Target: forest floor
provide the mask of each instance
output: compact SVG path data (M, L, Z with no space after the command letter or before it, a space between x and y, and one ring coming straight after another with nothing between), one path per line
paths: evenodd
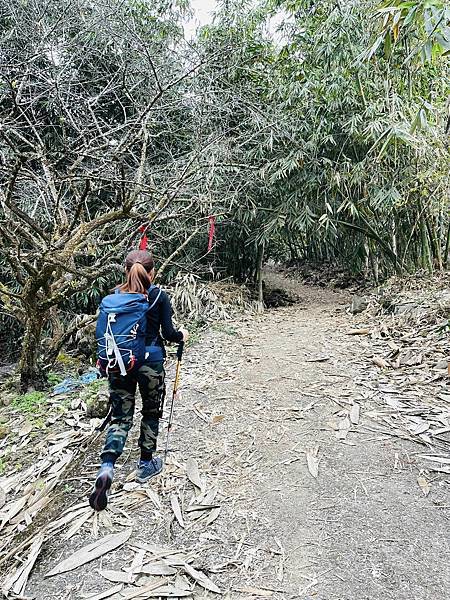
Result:
M86 502L96 472L102 436L97 436L66 475L58 506L47 507L47 521L70 515L46 536L23 596L40 600L58 599L191 597L197 600L222 596L229 599L376 600L444 600L450 597L449 459L430 437L436 420L441 427L435 438L448 444L450 393L448 377L440 372L422 377L424 369L416 362L392 373L373 362L381 337L354 333L353 328L376 327L369 317L349 315L350 296L345 292L311 287L272 273L270 282L299 296L296 304L212 327L187 351L182 368L182 398L177 402L166 470L145 487L132 482L137 456L137 425L133 429L118 468L108 511L94 516ZM76 554L72 570L46 577L50 570L84 546L124 531L127 539L101 557L78 567ZM168 386L173 378L173 364L168 371ZM162 429L160 446L164 445L166 428Z

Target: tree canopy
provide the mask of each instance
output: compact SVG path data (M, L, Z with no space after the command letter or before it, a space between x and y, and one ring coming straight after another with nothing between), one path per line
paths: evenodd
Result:
M199 30L193 41L184 40L183 21L190 7L184 2L53 0L13 0L0 11L0 214L1 326L23 335L20 365L23 388L42 379L67 337L91 318L98 300L119 277L124 253L136 245L140 226L149 226L150 244L160 266L159 278L169 281L180 271L191 271L205 277L229 277L248 282L259 281L263 260L328 262L378 280L391 273L448 267L450 247L448 134L450 126L448 55L450 51L449 9L443 0L346 1L272 0L220 3L213 22ZM212 251L207 249L207 227L213 217L217 229Z

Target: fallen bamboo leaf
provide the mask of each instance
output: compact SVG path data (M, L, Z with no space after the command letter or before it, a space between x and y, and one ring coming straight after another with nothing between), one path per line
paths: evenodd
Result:
M441 467L443 468L435 467L430 467L430 470L441 473L450 474L450 467Z
M353 329L346 332L351 336L370 335L371 333L370 329Z
M153 598L151 597L160 598L175 598L188 597L193 595L193 591L182 589L172 585L167 585L169 586L160 587L155 590L145 593L145 596L142 596L142 598Z
M92 532L94 537L97 538L98 538L99 530L99 513L98 511L94 511L92 523Z
M110 511L101 511L99 514L99 522L101 526L107 529L111 530L113 527L113 520L112 518L113 512L112 510ZM129 518L127 521L130 522Z
M106 579L114 583L132 583L134 579L133 573L127 573L123 571L109 570L99 570L99 574Z
M20 430L18 433L18 437L21 438L26 436L30 434L33 428L33 426L31 422L27 421L25 421Z
M214 508L210 513L205 520L206 525L210 525L211 524L219 517L221 510L221 509L219 506L218 508Z
M199 406L201 405L195 404L193 406L193 412L202 420L207 423L211 422L210 421L210 419L203 410L200 409L203 407Z
M117 534L111 534L102 538L91 544L82 548L60 563L50 571L43 576L49 577L69 571L73 570L84 564L93 560L123 545L131 537L132 529L129 528Z
M425 496L429 496L428 495L430 491L430 486L428 481L423 476L419 476L418 478L417 476L417 482L422 491Z
M84 502L82 508L78 508L72 512L70 512L61 518L56 521L52 522L49 526L49 531L57 531L62 529L69 523L70 523L77 517L85 512L87 508ZM88 511L92 514L92 510Z
M6 524L18 514L23 509L27 502L31 494L28 494L6 505L7 511L5 515L4 515L0 524L0 532Z
M41 550L44 539L44 535L40 535L35 540L31 546L27 559L13 574L6 578L2 585L2 591L5 596L7 596L11 589L16 596L23 596L24 594L26 585L30 574Z
M211 487L208 491L200 494L191 500L193 504L204 505L212 505L217 494L217 489Z
M89 519L92 515L92 511L89 506L86 510L86 512L79 517L70 528L63 537L64 540L67 540L74 536Z
M164 586L168 583L167 579L163 579L160 581L154 582L150 584L138 587L138 588L127 593L122 593L125 600L131 600L142 596L144 597L153 591Z
M217 508L220 506L217 504L192 504L185 509L185 512L189 513L190 512L195 512L199 511L212 510L213 508Z
M426 421L420 419L412 425L411 424L408 428L410 432L411 433L415 435L419 435L423 433L429 429L430 427L430 423L424 422Z
M144 549L139 549L136 553L130 566L123 569L125 572L134 574L139 572L139 570L142 566L144 563L145 556L146 552Z
M330 360L331 358L330 356L326 355L319 355L321 356L314 357L307 359L305 359L305 362L313 363L316 362L326 362Z
M204 573L193 568L192 566L185 562L184 562L179 566L191 577L202 587L207 590L218 594L222 594L222 592L218 586L207 577Z
M388 367L389 366L388 362L381 357L377 356L374 356L372 360L373 364L374 364L380 368L383 369Z
M276 569L277 577L278 581L282 582L284 578L284 572L285 554L285 550L282 544L279 540L275 538L275 541L279 549L279 556L280 554L279 564L277 568Z
M8 494L11 490L15 489L16 492L22 488L22 482L28 481L32 477L35 472L35 465L24 471L20 471L6 478L2 479L1 486L5 493Z
M38 502L42 498L46 496L50 496L50 494L57 485L59 480L59 476L56 476L45 483L41 489L37 489L30 498L28 502L29 506Z
M422 364L423 360L423 355L419 353L411 352L406 356L401 358L399 363L403 366L416 366Z
M198 466L197 461L192 458L188 458L186 465L186 472L188 478L195 487L202 491L203 489L203 484L200 478Z
M359 404L355 403L354 403L351 408L350 413L350 420L352 424L357 425L358 425L360 416L360 408Z
M84 600L103 600L112 596L119 592L123 589L123 585L118 585L116 586L108 589L103 592L97 593L93 595L87 596L84 597Z
M140 484L136 482L132 481L133 482L128 482L123 485L123 490L127 492L133 491L139 488L140 486Z
M174 550L163 548L157 546L137 541L133 545L133 547L143 551L151 553L156 559L164 558L173 557L180 558L181 562L184 562L186 559L185 555L178 550ZM179 566L180 562L177 562L176 565Z
M160 509L161 507L161 502L158 495L154 490L145 487L145 491L149 499L152 501L156 508Z
M433 455L420 455L420 458L424 458L424 459L432 461L441 463L442 464L450 464L450 457L437 456Z
M177 574L174 583L175 587L179 588L179 589L187 591L191 591L192 587L186 576L186 575L178 573Z
M273 591L263 589L254 587L244 587L242 588L237 588L236 591L240 592L238 593L243 593L255 596L265 597L269 597L273 596Z
M342 418L339 423L339 428L337 434L338 439L341 440L345 440L349 432L351 427L351 423L349 418L347 417Z
M212 424L215 425L223 421L225 417L225 415L215 415L212 419Z
M177 574L177 569L165 563L161 562L155 563L149 563L144 565L133 571L135 573L157 576L169 576Z
M316 479L318 476L319 459L317 457L319 449L317 445L314 449L310 448L306 449L306 454L307 466L310 473Z
M300 409L304 412L312 409L317 403L317 401L312 401Z
M27 514L31 518L33 517L49 503L51 497L47 496L42 498L36 502L32 505L27 507L27 508L12 519L10 521L11 524L18 524L27 519Z
M69 464L73 457L73 452L67 452L61 460L56 463L52 465L48 472L50 474L56 474L62 472L68 464Z
M173 494L170 499L171 507L178 522L181 527L184 528L185 526L183 518L181 509L178 498L175 494Z

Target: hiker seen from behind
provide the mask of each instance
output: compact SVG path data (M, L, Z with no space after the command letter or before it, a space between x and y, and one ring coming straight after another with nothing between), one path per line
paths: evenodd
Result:
M125 261L126 282L115 288L114 292L102 299L96 330L98 349L98 367L102 374L108 377L111 421L106 434L106 441L101 454L102 463L89 499L91 507L98 511L106 508L108 494L113 480L114 466L123 451L134 416L136 392L138 387L142 400L142 415L139 440L140 456L136 476L137 482L144 483L162 471L163 465L161 458L155 455L159 426L159 420L162 415L165 392L165 379L164 362L166 355L163 339L169 342L180 343L188 340L188 333L186 329L175 330L172 321L172 310L168 294L152 283L155 274L154 261L148 251L136 250L128 254Z

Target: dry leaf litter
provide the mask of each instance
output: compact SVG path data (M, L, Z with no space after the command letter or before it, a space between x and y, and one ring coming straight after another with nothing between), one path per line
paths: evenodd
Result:
M25 597L28 578L43 548L51 540L84 540L87 534L94 539L61 560L52 560L51 568L42 574L49 579L108 555L115 557L102 562L97 572L105 584L99 592L83 592L83 582L68 592L67 598L113 599L134 598L204 598L225 593L228 599L236 593L249 597L269 597L282 592L282 588L252 584L263 581L266 574L275 571L281 587L284 576L285 551L280 540L266 541L264 525L252 509L251 479L258 474L259 455L248 422L229 424L219 407L240 401L234 389L227 393L227 384L235 378L235 362L226 356L218 356L213 341L211 347L201 352L193 350L188 371L183 372L183 386L196 393L176 409L210 428L211 434L203 438L203 446L186 449L173 448L162 477L146 486L135 484L132 471L122 482L115 482L107 511L95 515L84 501L69 507L54 520L34 528L29 536L24 535L39 512L49 504L52 492L61 480L65 469L96 435L93 422L84 422L82 407L74 408L65 420L70 429L51 434L40 443L40 454L33 468L20 469L0 480L1 497L2 563L13 562L2 584L3 593L10 597ZM392 305L403 306L406 298L414 297L414 310L398 309L387 315L378 295L370 298L368 310L349 319L348 335L355 338L355 363L360 365L359 397L343 391L337 401L339 409L328 426L342 443L352 444L348 434L358 426L376 433L415 441L424 446L423 456L429 463L429 469L418 474L417 483L424 495L429 495L432 473L450 474L450 395L448 373L448 335L444 327L447 296L439 292L421 297L414 281L410 288L399 290ZM320 477L320 446L305 448L304 459L312 478ZM290 419L301 419L301 413L312 408L320 396L311 385L307 392L312 401L305 406L287 408ZM23 421L12 433L21 445L33 431ZM371 420L360 425L360 409L369 399L376 408L364 413ZM247 532L237 538L233 526L233 518L246 523ZM240 337L245 353L246 325L243 321L234 333ZM320 363L329 360L325 354L306 357L307 361ZM256 545L250 533L259 529L262 533L260 546ZM301 591L305 594L318 583L313 577ZM219 581L223 572L228 574L228 587L224 590ZM2 440L2 447L8 447L8 438ZM293 451L292 461L301 460ZM226 427L219 435L214 435L220 427ZM165 539L166 544L148 542ZM242 585L243 574L249 585ZM394 296L395 282L389 292ZM247 361L258 360L249 355Z
M427 471L418 477L418 484L426 496L430 490L428 480L438 473L450 476L450 346L449 342L450 296L450 274L438 277L412 277L408 279L391 279L385 287L368 298L368 309L354 317L353 328L349 328L348 334L358 339L359 364L364 374L358 381L361 388L361 402L371 400L377 407L365 413L373 422L363 426L378 434L393 436L418 443L424 447L420 455L428 464ZM359 407L358 412L350 413L349 417L352 424L359 416ZM371 362L375 369L368 367Z

